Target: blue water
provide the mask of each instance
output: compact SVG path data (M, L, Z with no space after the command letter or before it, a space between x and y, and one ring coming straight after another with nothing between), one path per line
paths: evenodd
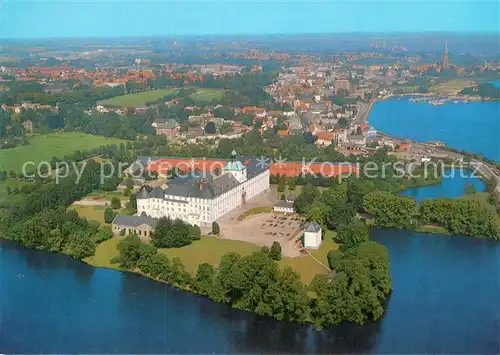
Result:
M499 80L494 80L488 82L490 83L497 87L500 87L500 78Z
M441 140L451 147L462 150L484 154L488 158L500 161L500 101L458 103L448 102L442 105L434 106L425 102L410 102L408 97L397 100L390 99L384 101L376 102L369 115L369 121L376 129L391 135L408 138L418 141Z
M478 193L485 189L485 185L482 179L475 175L471 170L453 169L447 169L449 168L443 170L443 179L440 184L418 187L409 188L399 193L400 195L412 197L419 201L420 201L426 198L434 198L443 197L456 198L464 195L467 185L473 185Z
M0 353L283 353L500 353L500 243L461 236L436 236L399 230L373 229L372 238L388 246L394 290L388 302L386 313L382 320L359 327L347 324L317 332L311 326L282 323L230 308L137 275L104 269L97 269L62 255L28 250L10 242L0 241L1 274L0 295ZM440 186L463 185L461 179L451 179ZM434 197L436 192L424 187L420 196ZM458 191L459 187L445 187L442 191Z

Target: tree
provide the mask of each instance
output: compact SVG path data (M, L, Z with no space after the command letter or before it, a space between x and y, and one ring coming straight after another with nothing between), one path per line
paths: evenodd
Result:
M213 266L205 262L206 263L199 264L197 270L195 279L194 284L196 291L202 294L207 295L212 292L213 285L215 280L216 272Z
M151 239L154 246L158 248L176 248L191 244L193 237L198 237L193 234L197 232L193 227L179 219L173 221L167 217L161 217L158 221L155 231L151 235Z
M136 194L131 194L129 198L129 207L135 210L137 210L137 198Z
M139 250L140 252L141 241L139 237L134 233L130 233L132 234L127 235L124 239L120 241L118 245L118 249L120 254L120 268L125 269L132 269L136 267L140 256Z
M273 260L277 261L281 260L282 249L280 244L278 241L274 241L269 251L269 257Z
M307 212L309 206L315 202L319 198L320 194L319 190L316 187L309 183L307 183L302 190L300 194L294 202L294 208L298 213L303 214Z
M116 214L113 210L112 208L106 208L104 212L104 219L105 223L112 223L113 219L115 218Z
M217 130L216 126L214 122L211 121L207 123L204 129L205 134L214 134L218 131Z
M184 265L179 257L175 257L172 259L171 272L171 282L175 285L177 285L183 287L189 285L191 281L191 278L189 274L185 269Z
M334 270L338 268L342 259L343 255L341 251L339 250L330 250L327 255L329 266L332 270Z
M134 183L132 179L130 178L126 178L124 182L127 189L131 189L130 190L134 188Z
M337 228L337 241L343 243L346 248L352 248L356 247L365 242L369 241L369 230L367 226L363 222L359 221L355 221L346 225L342 225Z
M68 241L67 250L70 255L76 259L82 259L95 253L95 243L91 239L91 235L88 233L90 232L78 230L70 235Z
M212 223L212 234L217 235L220 233L220 228L217 222L215 221L213 222Z
M284 177L279 177L278 185L277 190L279 192L284 192L286 187L286 181Z
M119 198L115 197L114 196L111 200L111 208L114 209L120 209L121 207L121 202Z
M412 229L415 224L414 217L416 213L416 200L410 197L398 196L390 192L382 191L374 191L365 195L363 201L363 208L369 213L375 216L375 223L379 226Z
M305 214L308 221L315 221L321 224L323 224L327 210L327 206L323 203L317 203L315 204L309 205L309 206Z
M201 230L199 226L197 225L193 225L191 229L192 239L195 240L199 240L201 237Z
M336 230L338 226L344 224L348 224L352 221L356 214L355 209L351 203L348 203L343 200L334 200L328 207L325 216L325 220L326 226L330 229Z

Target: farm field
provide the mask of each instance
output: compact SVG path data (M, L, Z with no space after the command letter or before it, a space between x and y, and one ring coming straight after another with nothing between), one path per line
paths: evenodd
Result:
M164 89L158 89L141 92L122 95L99 101L98 104L112 106L137 106L144 105L148 102L158 100L164 96L178 92L179 88L168 88ZM220 89L204 88L198 88L197 91L189 96L195 101L201 103L207 103L214 99L218 100L222 98L224 90Z
M62 157L65 155L71 154L79 150L81 151L108 144L117 144L124 141L119 139L93 135L77 132L65 132L63 133L54 133L43 135L38 135L31 137L30 144L12 148L0 150L0 170L20 172L24 163L30 161L37 163L44 161L50 161L53 156Z
M429 91L432 92L446 94L456 94L466 87L474 86L476 84L474 81L461 79L455 79L448 81L435 85L429 88Z

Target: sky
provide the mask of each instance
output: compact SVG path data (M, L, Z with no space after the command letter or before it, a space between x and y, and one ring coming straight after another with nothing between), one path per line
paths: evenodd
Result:
M322 0L318 1L294 0L252 0L248 1L206 0L201 1L185 0L142 0L128 1L106 0L0 0L0 38L97 37L228 34L269 34L368 32L500 32L500 2L495 0L480 1L472 0L398 0L377 1L373 0Z

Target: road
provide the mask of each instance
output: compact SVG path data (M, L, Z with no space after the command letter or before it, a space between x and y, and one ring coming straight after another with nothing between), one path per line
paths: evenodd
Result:
M358 111L356 115L353 120L355 124L361 124L368 121L368 116L371 109L376 101L377 100L373 99L368 103L362 102L360 101L357 103Z

